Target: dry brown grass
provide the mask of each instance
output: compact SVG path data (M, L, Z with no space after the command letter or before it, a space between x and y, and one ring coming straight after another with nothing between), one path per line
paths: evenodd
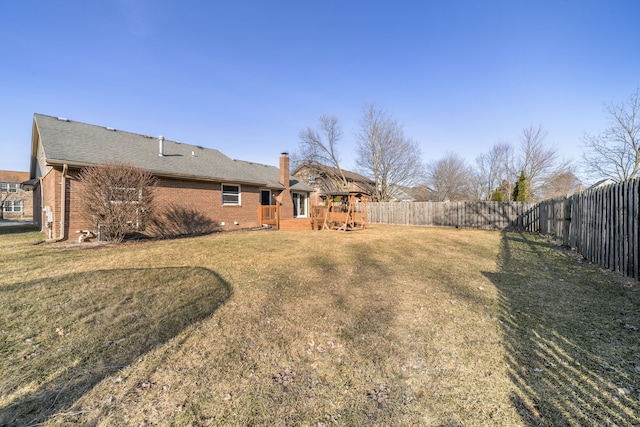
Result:
M640 408L639 312L640 298L637 285L584 264L537 237L524 234L426 228L376 227L360 232L244 232L80 250L48 245L5 246L6 236L0 235L0 364L0 425L328 425L636 425Z

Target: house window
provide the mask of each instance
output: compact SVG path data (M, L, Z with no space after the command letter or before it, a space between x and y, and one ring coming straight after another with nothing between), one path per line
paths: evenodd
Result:
M240 205L241 200L240 196L241 190L239 185L235 185L223 184L222 187L222 197L223 205Z
M307 217L307 198L308 200L307 194L303 193L292 193L292 197L294 210L294 217Z
M22 201L17 200L11 201L13 200L5 200L3 204L3 208L4 212L22 212Z
M139 203L142 199L142 189L119 187L113 187L108 190L108 199L110 203Z
M8 183L4 182L6 183L0 183L0 192L5 193L17 193L21 190L18 183Z

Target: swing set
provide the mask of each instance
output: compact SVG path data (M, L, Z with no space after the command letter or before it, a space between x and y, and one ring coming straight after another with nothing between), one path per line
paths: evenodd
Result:
M314 206L312 210L312 228L315 230L332 230L343 231L362 230L368 226L368 221L367 204L369 200L369 196L359 194L342 192L334 194L327 194L326 200L326 204L322 206Z

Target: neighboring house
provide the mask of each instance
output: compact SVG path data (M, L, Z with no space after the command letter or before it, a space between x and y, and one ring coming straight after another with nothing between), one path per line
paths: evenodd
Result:
M0 214L0 219L20 219L31 220L33 216L33 197L32 192L27 185L24 189L21 184L29 179L29 172L5 171L0 171L0 204L2 207Z
M588 188L589 189L593 189L601 187L604 187L610 185L615 184L619 181L617 181L611 178L606 178L595 183Z
M413 187L397 186L392 192L392 201L401 202L421 202L432 201L434 198L433 191L424 185L418 185Z
M313 188L313 190L310 195L311 206L317 206L325 204L326 195L335 196L345 195L368 196L372 199L375 195L375 183L371 180L359 174L346 170L342 170L348 183L348 187L343 187L339 181L335 178L338 174L338 169L323 165L312 165L305 163L296 168L292 175Z
M88 225L79 213L78 186L77 174L85 166L108 163L125 163L148 171L156 177L155 201L157 210L178 205L196 211L219 224L225 229L250 228L262 226L260 218L261 205L278 205L280 224L302 217L303 226L307 224L308 196L313 189L289 176L289 156L284 152L280 158L280 168L231 159L217 150L138 134L35 113L33 123L31 164L29 182L34 188L34 222L53 239L66 239L75 238L77 230L87 229Z

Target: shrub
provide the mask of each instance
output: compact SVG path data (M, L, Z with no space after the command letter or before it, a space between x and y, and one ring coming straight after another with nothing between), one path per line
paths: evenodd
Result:
M102 239L111 242L121 242L128 233L144 230L146 220L152 212L155 178L149 173L141 169L128 165L116 163L109 163L82 168L78 176L79 187L80 213L89 225L90 230Z
M504 200L504 196L502 192L500 190L496 189L493 193L491 200L497 202L503 202Z
M161 211L157 212L150 218L148 230L150 234L160 237L168 237L207 234L216 231L219 224L196 209L184 207L175 203L171 203Z
M523 202L527 200L526 178L524 170L522 170L518 180L513 191L512 197L514 201L519 202Z

